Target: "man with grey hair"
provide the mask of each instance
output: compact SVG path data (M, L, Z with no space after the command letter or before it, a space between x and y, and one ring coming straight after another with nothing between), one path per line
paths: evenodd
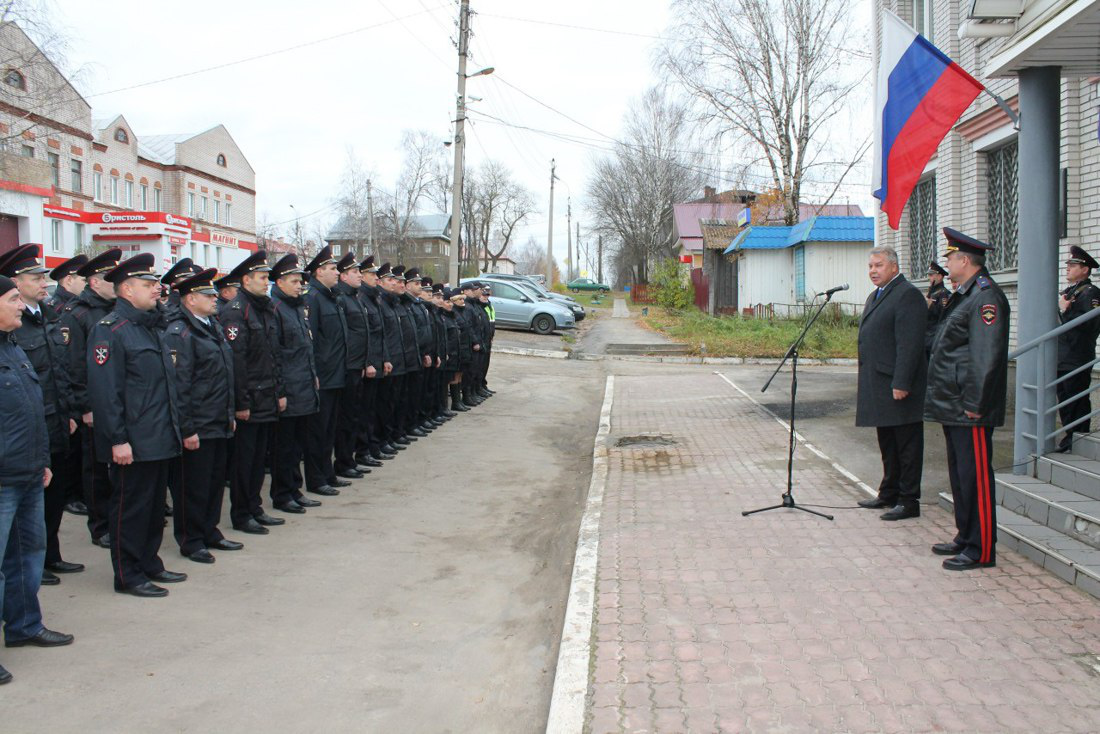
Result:
M923 460L924 437L922 420L927 376L924 342L927 307L923 294L900 273L896 251L892 247L881 246L872 249L869 256L869 277L875 289L867 299L860 323L858 338L858 376L856 425L876 427L883 467L883 476L876 498L859 501L860 506L871 509L888 509L880 518L889 521L918 517Z

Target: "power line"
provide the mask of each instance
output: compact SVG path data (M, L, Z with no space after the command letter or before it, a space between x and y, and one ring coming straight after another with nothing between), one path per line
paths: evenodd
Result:
M656 40L671 41L675 39L663 36L588 26L512 16L478 12L483 17L492 18L510 21L576 30Z

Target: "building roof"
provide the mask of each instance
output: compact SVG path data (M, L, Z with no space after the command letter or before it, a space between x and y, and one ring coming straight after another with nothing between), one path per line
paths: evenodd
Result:
M139 156L166 165L173 165L176 161L177 144L184 142L195 136L194 132L193 133L176 134L141 136L137 139Z
M740 203L685 203L674 205L674 223L676 235L684 249L690 252L700 252L704 248L702 228L703 223L722 225L728 223L735 223L741 211L751 207ZM824 217L862 217L862 210L858 205L844 204L834 204L820 205L803 202L800 206L800 221ZM782 219L782 213L777 205L763 215L767 220Z
M759 226L747 228L737 235L723 252L725 254L741 250L760 249L782 249L808 242L828 242L862 244L872 243L874 239L874 218L858 216L817 216L793 226Z

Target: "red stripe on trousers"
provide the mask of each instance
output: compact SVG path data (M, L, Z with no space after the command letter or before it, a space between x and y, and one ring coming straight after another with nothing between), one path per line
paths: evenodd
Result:
M975 425L972 429L972 439L974 446L976 489L976 495L980 524L980 553L979 562L984 563L988 562L989 548L989 523L988 510L986 505L988 476L984 459L984 440L979 428Z

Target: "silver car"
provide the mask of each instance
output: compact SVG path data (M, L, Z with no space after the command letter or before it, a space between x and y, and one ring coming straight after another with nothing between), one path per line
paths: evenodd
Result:
M576 328L576 320L572 312L565 306L541 296L530 286L521 282L509 282L489 277L480 277L475 279L465 279L461 282L472 280L489 283L492 289L490 300L495 310L496 324L501 325L529 329L541 334L549 334L556 330Z
M578 304L574 297L547 290L540 281L529 275L489 273L481 277L505 281L510 283L518 282L536 291L539 295L564 305L571 310L577 322L583 321L586 315L584 308Z

